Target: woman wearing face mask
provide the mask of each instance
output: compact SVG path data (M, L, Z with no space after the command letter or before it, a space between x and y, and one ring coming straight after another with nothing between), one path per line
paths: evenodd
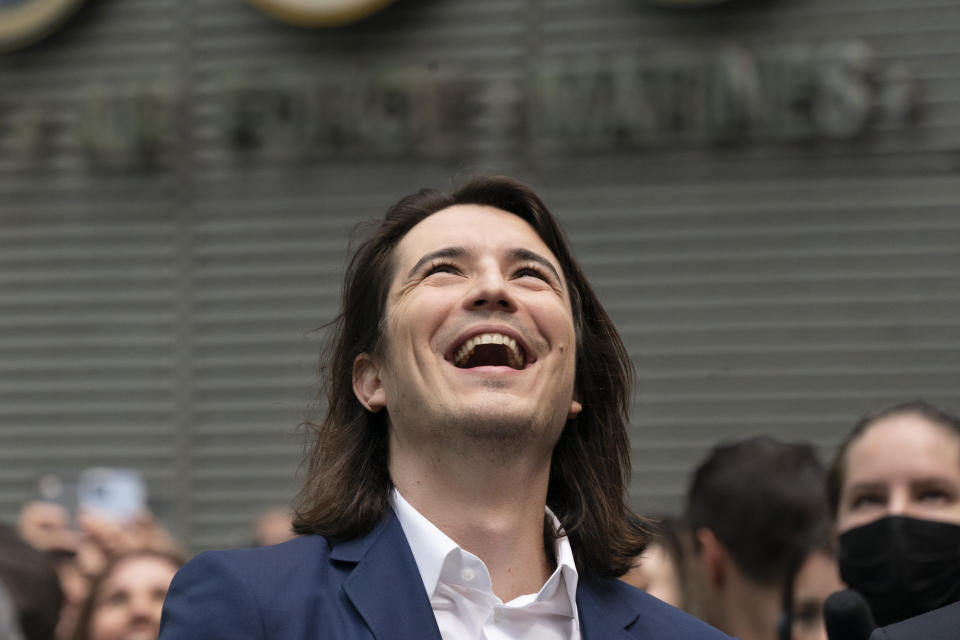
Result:
M162 605L172 578L183 562L177 557L157 551L143 550L130 552L114 559L106 568L102 575L93 583L87 600L81 609L73 640L157 640Z
M861 419L838 450L828 478L828 491L836 521L838 537L838 558L842 580L865 597L879 626L884 626L960 601L960 420L926 402L912 402L891 407Z

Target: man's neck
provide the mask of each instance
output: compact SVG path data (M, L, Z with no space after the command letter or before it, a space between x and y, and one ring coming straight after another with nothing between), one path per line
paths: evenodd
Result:
M521 595L537 592L554 570L544 547L544 512L549 474L549 459L541 465L519 463L494 467L467 460L445 460L434 456L427 465L425 456L395 456L391 451L390 470L393 483L404 499L461 547L479 557L489 569L494 593L505 602Z
M782 595L779 589L755 583L742 576L738 576L738 579L725 590L722 607L724 620L718 624L712 623L729 635L744 640L774 640L776 636L776 624L781 611Z

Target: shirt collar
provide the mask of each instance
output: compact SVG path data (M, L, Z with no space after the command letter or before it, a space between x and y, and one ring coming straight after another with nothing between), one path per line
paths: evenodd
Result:
M571 546L568 537L564 534L556 538L555 552L557 560L557 572L563 576L563 581L570 606L571 615L577 617L576 595L578 583L578 575ZM553 521L555 530L562 531L559 521L549 508L545 507L546 511Z
M432 596L435 591L446 556L460 548L456 543L409 504L394 487L389 497L394 511L400 523L418 568L428 596Z
M400 523L415 560L428 596L432 596L435 592L448 556L452 554L472 554L462 549L451 539L406 501L396 488L392 488L389 500ZM576 595L578 576L571 546L567 535L559 535L555 540L555 552L557 567L538 594L532 594L516 599L523 601L539 601L551 597L561 576L566 592L566 600L570 603L569 614L576 616ZM557 532L561 530L559 519L545 505L545 511L552 521Z

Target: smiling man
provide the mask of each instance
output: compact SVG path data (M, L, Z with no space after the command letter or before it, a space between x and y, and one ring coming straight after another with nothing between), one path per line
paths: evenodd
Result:
M644 522L625 504L630 450L625 427L632 369L619 336L582 273L551 213L529 188L507 177L479 177L451 194L428 189L398 201L354 255L345 278L342 306L324 367L327 414L318 426L294 523L299 539L259 550L203 553L177 574L165 605L160 639L462 639L604 640L608 638L678 639L725 638L723 634L618 580L643 548L647 538Z

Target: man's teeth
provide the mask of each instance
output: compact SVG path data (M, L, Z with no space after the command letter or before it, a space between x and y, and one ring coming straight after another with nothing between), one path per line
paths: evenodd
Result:
M473 337L467 340L456 352L454 356L454 364L457 366L464 366L477 346L488 344L503 344L507 349L509 364L512 368L519 369L523 368L523 356L515 340L508 336L497 333L485 333Z

